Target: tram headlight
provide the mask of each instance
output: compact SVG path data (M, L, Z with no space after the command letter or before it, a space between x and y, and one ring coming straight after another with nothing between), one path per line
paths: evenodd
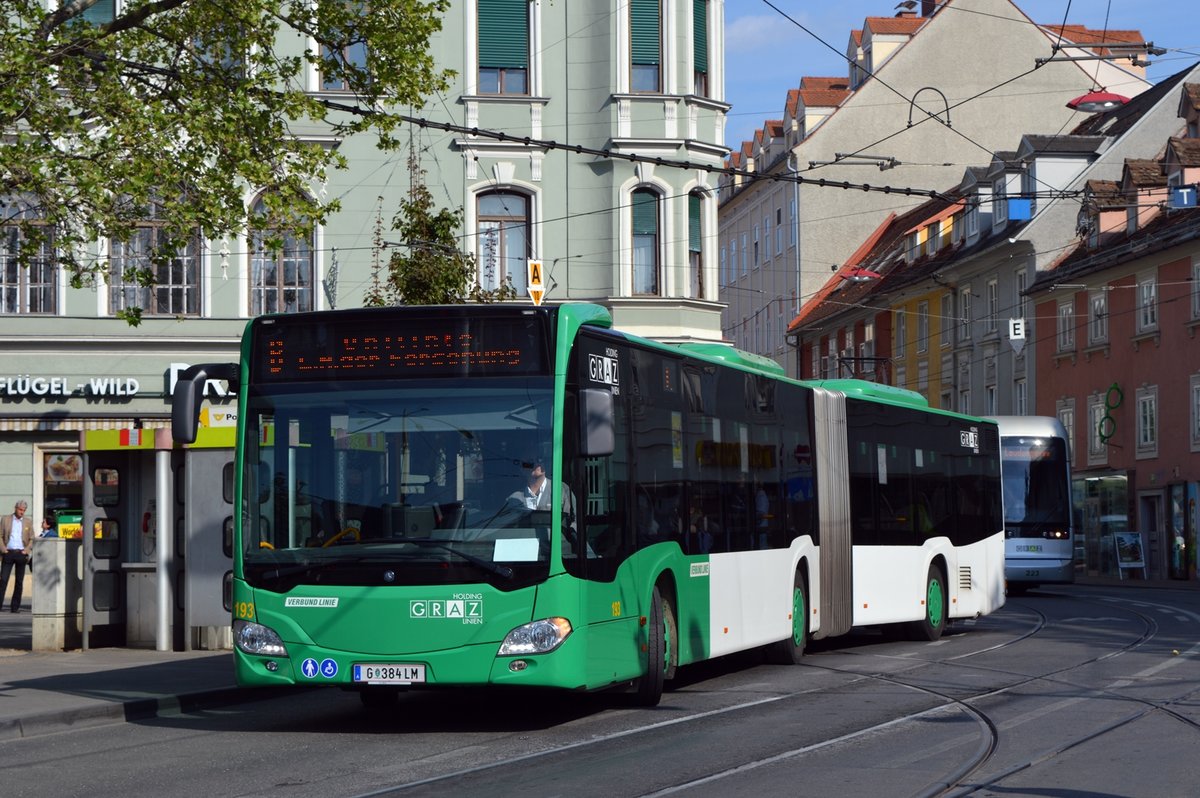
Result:
M1057 540L1065 540L1068 536L1067 531L1062 529L1052 529L1050 530L1046 530L1043 534L1046 539Z
M510 631L499 648L496 656L511 656L548 653L558 647L571 634L572 626L566 618L552 617L525 624Z
M234 622L233 631L235 645L244 653L256 655L286 657L288 653L285 645L277 633L269 627L253 622L239 620Z

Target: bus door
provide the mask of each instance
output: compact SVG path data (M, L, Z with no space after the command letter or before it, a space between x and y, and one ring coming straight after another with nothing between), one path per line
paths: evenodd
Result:
M188 448L184 454L181 493L183 500L183 545L178 549L182 554L185 577L183 583L184 605L185 649L192 648L192 631L198 627L228 628L230 623L233 540L233 503L234 465L232 448Z
M134 519L138 508L133 506L134 453L119 451L86 451L84 455L84 467L82 541L83 571L83 617L82 648L126 645L126 609L123 564L126 539L139 533Z

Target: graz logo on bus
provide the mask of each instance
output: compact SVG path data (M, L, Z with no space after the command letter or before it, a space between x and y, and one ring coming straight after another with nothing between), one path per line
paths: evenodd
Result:
M483 624L483 607L482 597L477 594L456 594L455 598L450 600L410 600L410 618L460 621L465 624Z
M979 433L977 428L970 428L972 429L960 431L960 445L965 448L969 448L978 451L979 445Z
M590 381L606 384L615 387L619 386L619 375L618 362L615 350L609 349L607 355L588 354L588 368Z

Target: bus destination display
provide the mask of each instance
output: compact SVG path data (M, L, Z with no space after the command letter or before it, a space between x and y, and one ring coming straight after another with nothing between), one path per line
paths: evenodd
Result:
M402 324L372 325L366 317L313 324L310 316L308 325L289 321L260 327L255 349L257 378L266 382L409 377L533 375L547 373L546 345L537 320L526 318L433 318L421 321L407 320Z

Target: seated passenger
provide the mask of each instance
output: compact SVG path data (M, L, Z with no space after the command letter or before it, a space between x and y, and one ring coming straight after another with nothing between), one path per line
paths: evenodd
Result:
M690 509L688 527L685 534L683 548L685 553L692 554L706 554L712 552L714 541L718 532L716 524L710 521L701 511L698 507L694 506Z

